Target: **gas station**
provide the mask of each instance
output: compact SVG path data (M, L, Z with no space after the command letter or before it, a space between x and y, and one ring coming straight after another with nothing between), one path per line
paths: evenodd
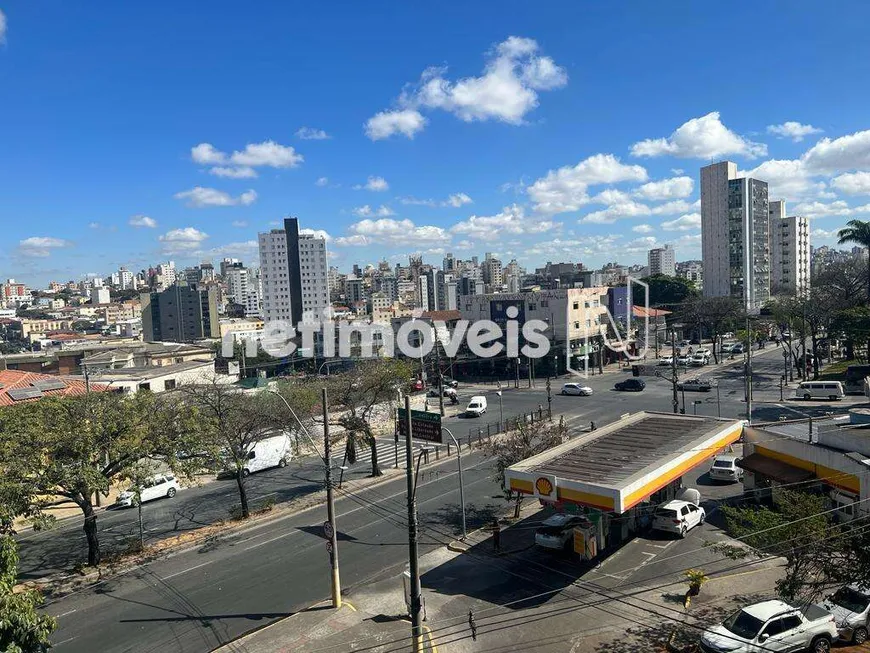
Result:
M505 484L510 490L539 499L543 505L553 505L557 511L583 514L588 520L574 531L574 550L585 558L593 558L606 547L620 544L649 523L655 507L678 496L683 488L682 476L690 470L707 463L709 458L725 450L742 436L743 420L644 411L629 415L602 428L574 437L569 441L511 466L505 470Z

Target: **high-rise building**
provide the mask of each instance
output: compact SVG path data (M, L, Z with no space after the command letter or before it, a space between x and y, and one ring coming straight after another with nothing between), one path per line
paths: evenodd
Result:
M241 260L236 258L223 258L220 264L220 275L225 278L228 270L232 268L239 267L244 267L244 266Z
M249 271L243 267L227 267L224 274L227 285L227 293L228 299L237 304L244 304L248 293L249 279Z
M770 219L771 283L771 294L795 297L808 295L810 287L810 272L811 274L809 220L803 216L786 216L785 200L770 201L769 215Z
M286 218L284 222L284 229L275 229L258 235L262 285L262 316L265 321L284 320L297 324L309 316L315 320L322 319L330 305L329 292L329 281L326 239L300 230L297 218Z
M704 275L704 296L731 296L739 299L749 309L758 309L770 298L770 252L768 183L750 178L737 178L737 166L732 162L724 161L701 168L702 251Z
M218 310L217 291L215 287L200 291L183 284L176 284L161 292L144 293L140 295L143 338L148 342L168 341L173 342L190 342L206 338L220 338L220 328Z
M110 303L110 291L108 287L102 286L94 286L89 291L89 295L91 304L106 304Z
M489 292L498 292L503 284L503 271L501 261L490 253L486 253L482 271L483 277L483 282L487 285Z
M655 248L648 251L648 273L650 276L660 274L672 277L676 275L676 263L674 250L667 244L662 248Z

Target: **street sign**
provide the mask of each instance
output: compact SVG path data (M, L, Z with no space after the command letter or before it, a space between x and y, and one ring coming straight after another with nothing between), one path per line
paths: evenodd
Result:
M412 434L412 438L442 444L441 416L439 413L415 410L411 409ZM398 408L398 429L401 436L405 437L407 433L407 418L405 408Z
M322 527L323 529L324 536L327 540L331 540L334 534L332 524L328 521L324 522Z
M327 551L331 556L334 552L333 546L331 540L327 540L326 543L326 549Z

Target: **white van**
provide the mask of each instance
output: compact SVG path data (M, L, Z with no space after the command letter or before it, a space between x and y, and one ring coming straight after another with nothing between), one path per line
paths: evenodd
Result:
M292 458L291 440L287 434L279 434L266 437L254 443L249 450L243 472L244 476L266 469L274 467L285 467Z
M485 396L473 396L466 408L465 413L467 416L476 417L483 415L487 409L487 400Z
M795 391L795 396L806 400L813 399L823 399L838 400L842 399L845 395L842 383L838 381L807 381L799 384Z

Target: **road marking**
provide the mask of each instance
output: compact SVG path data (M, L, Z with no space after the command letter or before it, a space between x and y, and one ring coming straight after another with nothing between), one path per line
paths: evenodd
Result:
M53 644L53 648L55 648L64 644L70 642L76 638L75 636L69 638Z
M433 653L438 653L437 647L435 644L432 632L430 628L427 625L423 624L422 627L427 635L429 639L430 647Z
M57 619L64 617L73 613L77 611L78 610L74 608L56 616Z
M344 600L343 603L345 605L351 609L352 611L357 612L357 609L348 601Z
M208 561L202 563L167 576L161 577L159 579L165 581L188 572L202 567L213 563L217 561L217 559Z
M264 545L291 535L296 534L303 532L299 530L293 530L295 531L290 531L250 546L243 549L245 551L262 546Z

